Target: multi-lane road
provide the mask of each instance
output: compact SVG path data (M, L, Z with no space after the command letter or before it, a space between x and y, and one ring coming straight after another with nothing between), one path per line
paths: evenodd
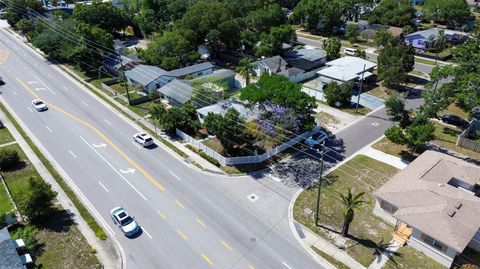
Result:
M127 268L295 268L299 269L322 268L300 245L295 239L288 223L287 210L296 188L288 187L268 177L253 178L248 176L233 178L208 174L199 171L164 149L162 145L152 149L143 149L133 142L132 136L139 128L103 102L52 66L20 41L0 28L0 74L7 84L0 88L0 96L13 111L18 120L48 152L58 165L82 193L101 218L103 223L120 244L125 254ZM336 139L343 141L344 151L341 158L348 156L380 136L390 124L385 118L385 109L381 109L337 134ZM136 238L131 239L125 238L110 220L109 210L120 205L133 214L144 232ZM31 99L40 98L48 104L50 110L38 113L31 105Z

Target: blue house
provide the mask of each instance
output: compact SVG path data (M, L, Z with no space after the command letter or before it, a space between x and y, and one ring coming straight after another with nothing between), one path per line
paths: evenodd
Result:
M448 42L453 45L457 45L462 43L466 41L468 37L465 32L456 31L445 29L434 28L415 32L406 36L405 37L405 43L412 45L416 49L422 50L426 50L432 46L431 41L437 39L441 30L442 30Z

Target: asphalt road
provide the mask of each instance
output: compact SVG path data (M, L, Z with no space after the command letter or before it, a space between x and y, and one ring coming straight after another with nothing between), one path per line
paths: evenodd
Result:
M416 70L422 72L426 74L430 74L434 66L430 65L416 62L414 66L414 70ZM319 47L323 47L323 43L322 42L309 39L301 37L297 37L297 40L302 43L308 45ZM377 60L377 56L376 54L367 52L367 59L376 62ZM344 49L344 47L342 47L342 52Z
M132 136L138 129L89 93L81 88L71 79L58 72L18 40L0 29L0 49L7 55L0 65L0 73L7 84L0 88L1 96L16 115L71 179L106 223L126 252L127 268L322 268L295 240L288 225L287 214L289 200L297 189L286 186L269 178L254 179L250 177L232 178L205 174L196 170L164 150L162 146L152 149L144 149L133 143ZM125 207L136 219L142 227L143 233L136 238L130 239L124 237L110 219L109 210L118 205ZM31 104L31 100L38 97L46 101L50 110L36 113ZM248 199L253 195L257 200Z

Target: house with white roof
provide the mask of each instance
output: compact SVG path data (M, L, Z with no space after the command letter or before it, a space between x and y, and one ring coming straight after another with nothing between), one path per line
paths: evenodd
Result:
M434 151L426 151L376 191L374 193L376 202L373 213L394 225L393 239L402 244L407 244L437 261L446 267L450 267L456 256L464 251L467 247L480 252L480 167L449 155Z
M347 56L325 63L326 67L316 72L319 76L318 80L317 87L318 88L322 89L324 85L325 85L331 82L337 82L338 84L342 84L346 83L354 87L354 83L363 79L367 79L373 75L373 71L377 64L358 57Z

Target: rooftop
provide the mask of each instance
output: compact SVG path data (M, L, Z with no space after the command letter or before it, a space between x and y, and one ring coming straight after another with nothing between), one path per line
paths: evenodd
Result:
M170 76L180 78L178 77L182 77L198 72L208 69L210 69L214 67L210 62L205 62L197 64L196 64L182 68L169 71L168 74Z
M209 114L207 113L212 113L216 114L225 115L227 111L231 108L234 108L245 120L250 121L256 119L258 115L258 112L247 107L243 104L243 103L231 100L225 100L225 101L198 109L197 110L198 113L205 116Z
M430 36L437 37L439 34L440 30L442 30L444 31L444 35L448 36L459 35L465 36L468 35L464 32L451 30L447 29L431 28L432 29L428 29L415 32L408 35L406 35L407 40L408 38L420 36L424 38L424 39L428 39Z
M190 86L190 84L186 81L182 80L174 79L162 87L157 90L160 93L173 99L182 104L187 102L190 100L194 87Z
M304 48L294 51L290 52L286 54L286 56L294 58L300 58L311 61L316 61L321 60L326 57L326 52L322 50L316 49L309 49Z
M397 174L374 193L378 197L396 206L398 210L394 212L393 216L402 221L418 229L439 241L450 246L459 252L463 251L480 227L480 197L474 194L478 191L478 184L480 184L480 167L474 165L449 155L433 151L426 151L408 166Z
M11 238L7 228L2 228L4 229L0 229L0 268L17 269L21 269L26 268L21 262L18 254L16 250L14 242Z
M271 57L260 60L254 63L261 65L270 69L271 70L275 70L279 68L279 62L281 66L286 66L287 64L287 62L281 57L277 55L272 57Z
M335 79L341 81L350 81L354 79L360 79L362 75L365 66L366 71L376 67L375 63L362 59L358 57L347 56L336 59L325 64L329 67L316 71L319 75ZM370 75L370 73L367 74Z
M137 82L140 84L145 86L149 84L159 77L163 75L167 75L168 73L167 71L156 66L149 65L145 65L141 64L143 65L138 65L136 66L132 69L125 72L125 76L128 78Z

